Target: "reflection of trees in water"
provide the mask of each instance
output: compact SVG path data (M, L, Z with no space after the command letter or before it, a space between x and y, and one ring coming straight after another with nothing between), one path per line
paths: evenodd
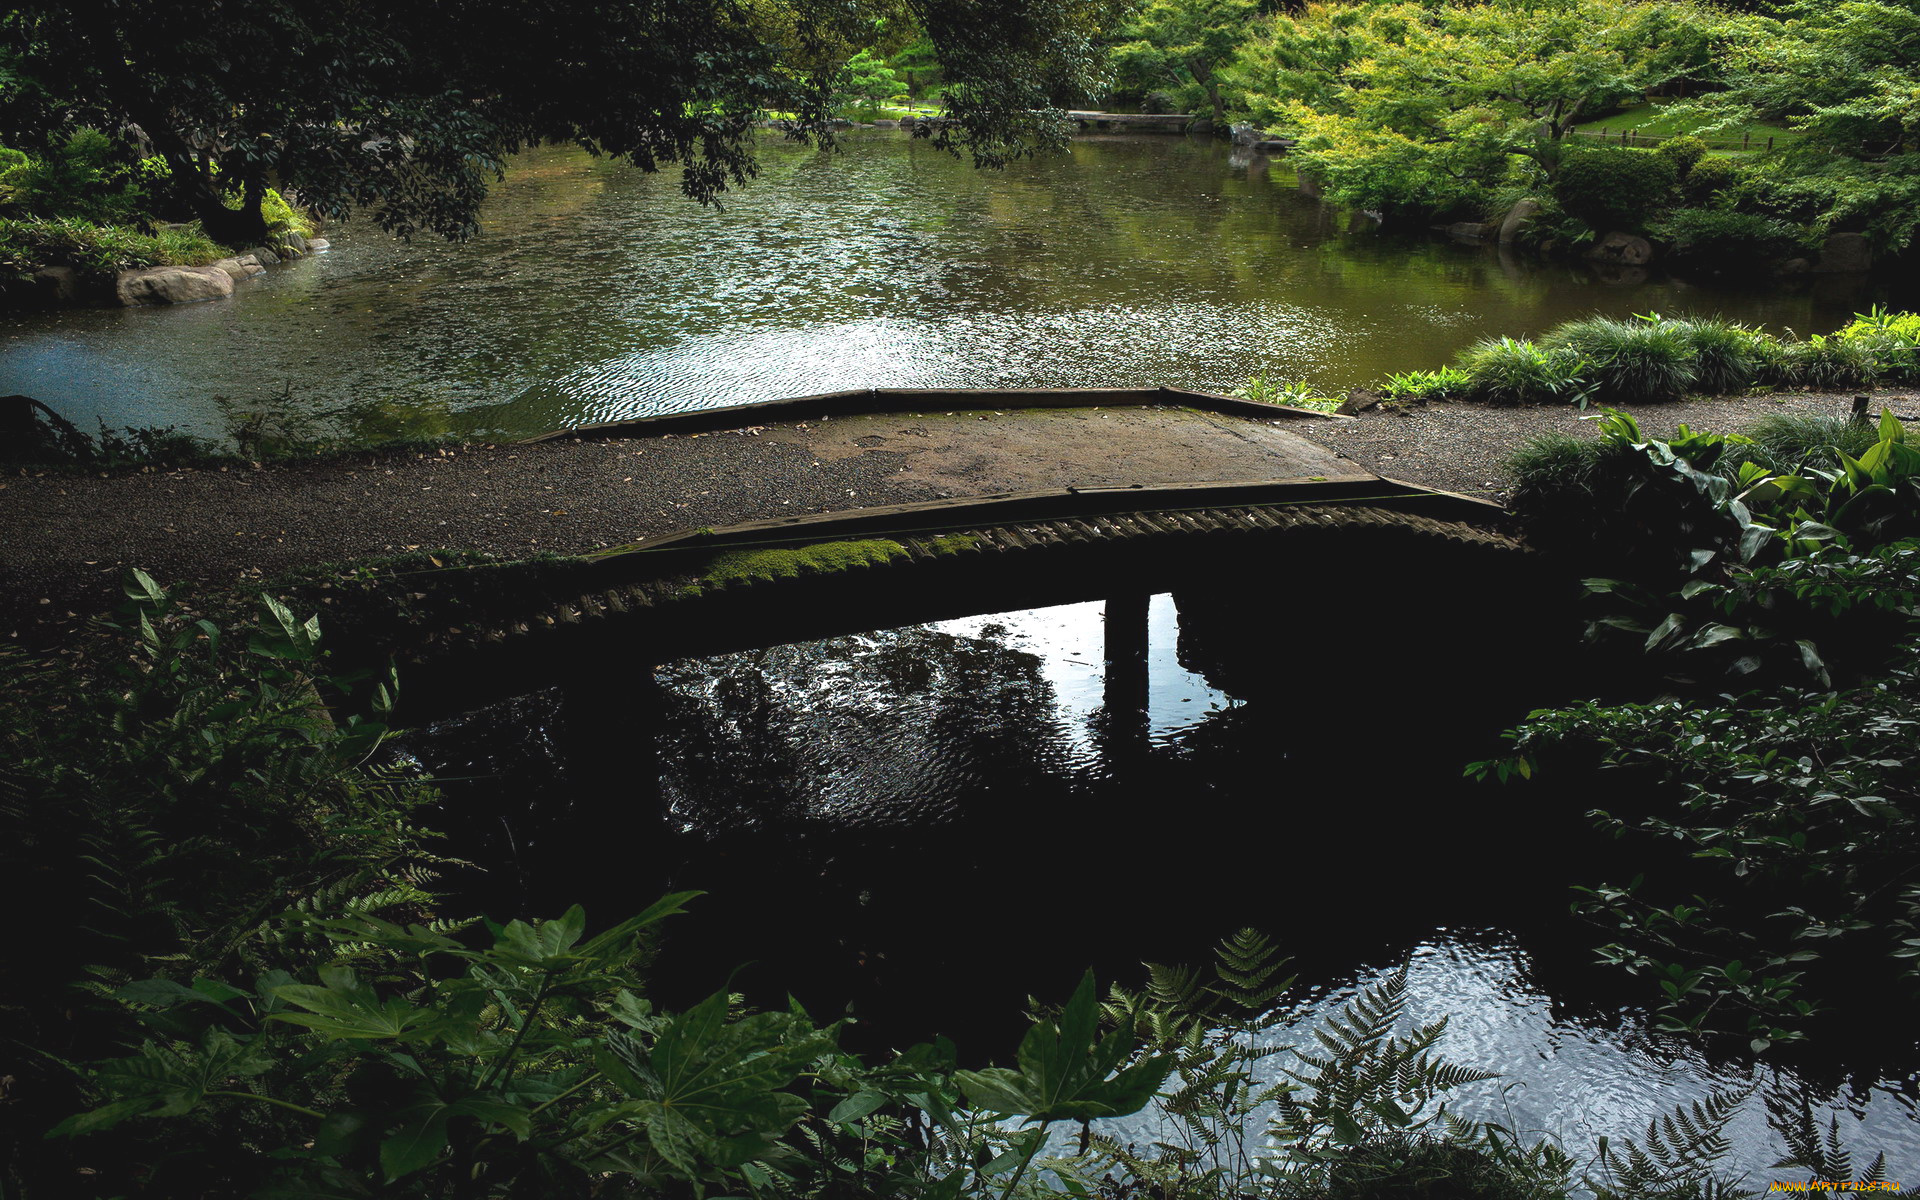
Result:
M678 818L700 827L820 820L849 825L937 821L952 818L995 795L1014 796L1066 768L1065 732L1037 656L1007 646L1004 633L990 626L985 637L963 637L919 627L748 652L667 666L661 674L666 696L662 743L665 792Z

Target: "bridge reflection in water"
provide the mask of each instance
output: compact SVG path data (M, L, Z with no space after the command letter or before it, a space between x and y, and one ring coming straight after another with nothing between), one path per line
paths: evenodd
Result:
M1252 555L1199 568L1146 561L1126 589L1049 607L982 612L678 659L618 656L550 664L549 686L437 724L409 749L447 776L452 850L487 868L465 886L498 916L581 903L608 920L669 887L707 891L667 932L651 977L664 1003L684 1002L728 981L762 1005L779 1005L790 992L823 1019L854 1006L848 1044L875 1051L945 1032L971 1060L1010 1053L1027 996L1060 997L1089 965L1104 979L1136 979L1139 960L1200 961L1222 933L1253 924L1282 941L1303 981L1293 1000L1303 1013L1324 1014L1381 971L1412 957L1421 1020L1452 1014L1457 1057L1529 1085L1482 1113L1585 1142L1744 1079L1744 1069L1651 1034L1617 979L1590 966L1591 933L1566 917L1567 888L1619 866L1579 860L1592 781L1552 778L1518 790L1465 783L1460 764L1498 749L1495 733L1532 703L1585 691L1593 677L1557 648L1568 639L1531 621L1524 556L1336 554L1330 541L1318 557ZM1901 1100L1865 1089L1857 1097L1875 1145L1901 1146ZM1838 1080L1779 1075L1770 1088L1808 1086L1815 1106L1845 1102ZM1765 1138L1756 1118L1738 1136Z

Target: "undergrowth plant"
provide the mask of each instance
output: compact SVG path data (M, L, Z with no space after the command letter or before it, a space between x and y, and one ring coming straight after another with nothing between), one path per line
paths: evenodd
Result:
M1591 636L1639 646L1664 688L1683 697L1633 705L1596 702L1534 713L1512 736L1516 752L1469 769L1496 778L1531 777L1549 763L1631 774L1636 801L1592 811L1598 829L1638 845L1683 850L1691 870L1586 888L1581 910L1611 934L1602 955L1656 985L1668 1029L1742 1034L1757 1049L1800 1037L1819 1008L1875 989L1822 984L1822 977L1876 979L1883 989L1920 987L1920 889L1908 878L1920 851L1920 762L1911 751L1920 722L1920 455L1893 414L1822 446L1820 423L1781 423L1763 431L1770 444L1682 430L1668 441L1647 437L1629 415L1608 411L1593 443L1538 445L1521 467L1532 474L1515 499L1542 545L1622 569L1586 580L1594 605ZM1577 507L1592 515L1583 531L1569 517Z
M1303 381L1269 378L1263 374L1255 374L1232 393L1235 397L1258 403L1281 405L1331 413L1343 403L1339 398L1319 396L1311 385Z

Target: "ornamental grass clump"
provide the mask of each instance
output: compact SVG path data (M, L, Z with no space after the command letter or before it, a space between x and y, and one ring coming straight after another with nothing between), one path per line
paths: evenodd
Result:
M1754 443L1747 451L1748 457L1776 472L1796 473L1807 467L1829 470L1839 468L1841 454L1858 459L1879 440L1879 432L1873 424L1853 419L1845 414L1808 415L1777 413L1760 418L1747 433Z
M1663 403L1681 399L1696 383L1696 355L1690 325L1651 314L1624 320L1598 316L1562 324L1541 340L1548 349L1572 352L1584 360L1593 398L1612 404Z
M1586 402L1588 385L1582 371L1586 364L1577 352L1564 348L1549 349L1528 341L1504 337L1483 340L1459 355L1458 368L1468 379L1467 394L1474 399L1493 404L1505 405Z
M1695 388L1700 392L1712 395L1727 395L1746 391L1757 381L1768 359L1768 344L1774 341L1768 335L1751 327L1717 318L1706 318L1683 321L1694 353Z
M1775 377L1769 381L1781 386L1803 388L1816 391L1848 389L1872 385L1878 375L1874 349L1864 341L1844 339L1838 336L1815 335L1803 342L1783 343L1782 353L1772 367Z

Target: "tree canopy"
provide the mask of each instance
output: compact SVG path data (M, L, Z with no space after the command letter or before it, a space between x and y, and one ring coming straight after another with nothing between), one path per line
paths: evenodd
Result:
M1217 124L1224 124L1228 109L1222 88L1237 52L1253 30L1258 8L1257 0L1148 0L1121 29L1122 40L1112 52L1117 84L1124 90L1167 89L1183 107L1206 104Z
M1561 143L1575 125L1649 89L1699 78L1711 69L1717 45L1734 18L1687 3L1641 3L1634 0L1574 0L1551 4L1498 0L1491 3L1310 5L1297 17L1275 17L1243 54L1241 68L1255 119L1295 131L1300 143L1296 153L1339 201L1369 208L1413 207L1435 212L1476 206L1514 170L1540 178L1557 168Z
M478 205L509 156L530 144L575 143L650 171L677 164L688 196L708 201L754 174L752 128L767 110L793 114L794 136L828 141L833 84L847 61L891 22L924 29L946 70L948 120L933 137L992 166L1065 134L1058 107L1086 89L1102 67L1089 35L1111 17L1104 0L554 0L534 10L512 0L449 0L431 5L392 0L317 5L285 0L253 0L211 5L180 0L31 0L0 15L0 137L13 144L44 144L84 125L107 131L135 154L163 159L177 200L222 241L240 245L266 233L259 207L268 187L294 191L308 208L333 219L364 211L389 231L463 238L476 231Z

